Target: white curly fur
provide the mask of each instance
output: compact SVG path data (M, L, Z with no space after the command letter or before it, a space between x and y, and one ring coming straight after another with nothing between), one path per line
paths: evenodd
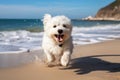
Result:
M71 34L72 30L71 20L68 18L64 16L57 16L53 17L49 14L46 14L44 17L43 21L44 27L44 33L42 45L43 48L47 58L47 63L49 64L55 61L56 60L60 61L57 63L59 63L63 66L67 66L70 60L72 51L73 50L73 46ZM62 38L56 38L55 35L59 35L59 34L58 30L62 30L62 33L61 34L65 36ZM60 46L61 45L63 46Z

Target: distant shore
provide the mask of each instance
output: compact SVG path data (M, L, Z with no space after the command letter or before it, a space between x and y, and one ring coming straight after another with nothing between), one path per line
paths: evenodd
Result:
M86 20L97 21L97 20L102 21L120 21L120 19L110 18L97 18L90 16L89 16L85 18L82 18L82 20Z

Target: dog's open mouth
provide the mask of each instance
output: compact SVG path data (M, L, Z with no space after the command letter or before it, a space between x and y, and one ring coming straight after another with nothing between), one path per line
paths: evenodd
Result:
M56 39L60 42L63 42L64 35L62 34L56 34L54 35Z

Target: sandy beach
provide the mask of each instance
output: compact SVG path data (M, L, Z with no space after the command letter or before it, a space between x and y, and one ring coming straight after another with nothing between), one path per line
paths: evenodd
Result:
M33 62L33 63L21 65L17 67L5 68L0 68L0 80L120 80L120 41L119 39L117 40L107 41L95 44L85 45L76 45L74 48L73 55L72 53L72 58L71 62L69 66L65 68L66 67L58 67L60 66L50 68L45 65L46 64L41 63L38 61ZM32 53L38 53L39 51L35 52Z

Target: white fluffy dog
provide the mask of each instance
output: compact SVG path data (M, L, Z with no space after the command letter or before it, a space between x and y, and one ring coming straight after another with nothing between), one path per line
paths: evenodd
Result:
M46 55L47 61L48 66L52 64L51 63L57 60L58 63L56 63L63 66L67 66L70 60L72 51L73 50L73 46L71 34L72 30L71 20L68 18L64 16L57 16L53 17L49 14L46 14L44 17L43 21L44 27L44 34L43 39L42 46Z

